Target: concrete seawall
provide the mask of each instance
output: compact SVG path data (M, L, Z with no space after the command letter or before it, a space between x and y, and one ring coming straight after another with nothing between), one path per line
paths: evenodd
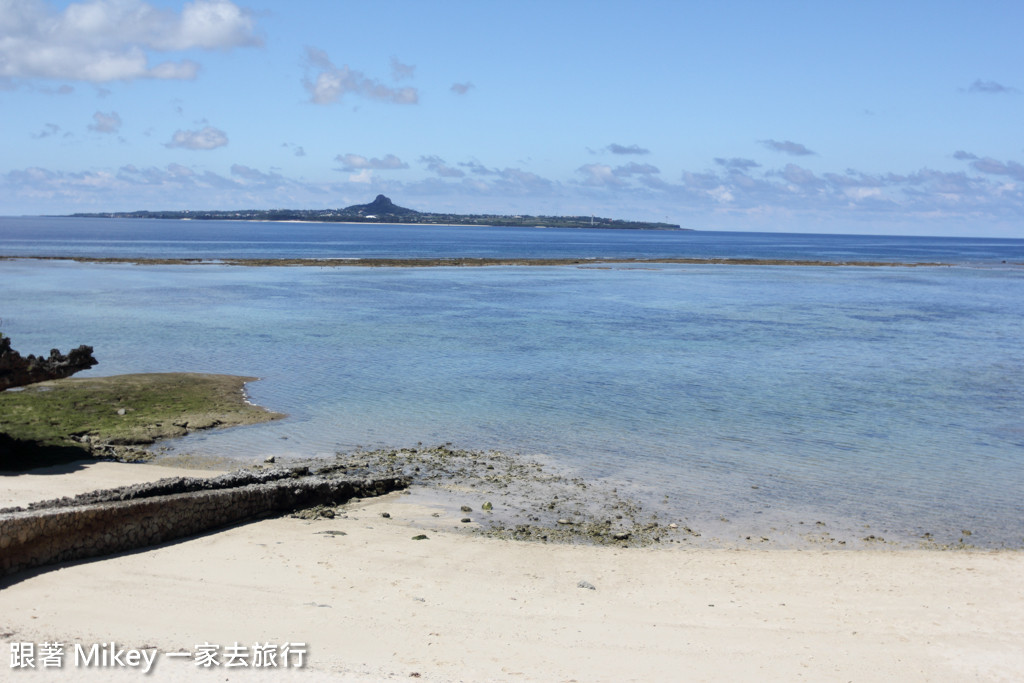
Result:
M152 484L100 492L79 497L33 505L30 509L0 510L0 576L12 574L32 567L132 550L207 531L270 513L278 513L311 506L339 504L354 497L370 497L405 488L409 482L401 477L349 480L278 469L272 473L229 475L209 480L167 479Z

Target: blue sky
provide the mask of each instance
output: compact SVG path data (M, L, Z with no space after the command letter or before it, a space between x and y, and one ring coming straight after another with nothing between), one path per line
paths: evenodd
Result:
M576 2L269 0L89 0L82 2L0 0L0 215L160 209L327 208L367 202L381 192L410 209L467 213L576 214L674 222L697 229L1024 237L1024 2Z

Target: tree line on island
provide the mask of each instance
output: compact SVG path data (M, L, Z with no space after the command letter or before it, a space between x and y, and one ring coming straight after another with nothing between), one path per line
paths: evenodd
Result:
M436 213L422 212L396 205L387 197L381 194L372 203L349 206L343 209L262 209L227 211L206 211L196 210L174 211L147 211L71 214L75 217L133 218L193 220L238 220L381 223L389 224L491 226L667 230L681 230L680 225L660 222L631 221L590 216L548 216Z

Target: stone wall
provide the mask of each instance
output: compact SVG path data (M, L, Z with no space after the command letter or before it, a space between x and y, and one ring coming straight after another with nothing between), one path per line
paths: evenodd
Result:
M338 504L354 497L370 497L407 487L408 480L400 477L348 480L319 476L298 476L228 487L196 490L183 479L183 492L124 499L114 490L106 501L77 504L68 500L61 506L0 512L0 576L43 565L131 550L203 532L271 513L278 513L316 505ZM175 490L165 484L159 491Z

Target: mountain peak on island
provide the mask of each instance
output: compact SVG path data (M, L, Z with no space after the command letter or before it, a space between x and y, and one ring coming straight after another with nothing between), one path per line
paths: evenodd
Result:
M342 213L349 214L353 214L365 217L370 216L401 216L418 214L418 211L395 205L389 198L382 194L378 194L374 201L370 203L361 205L353 205L344 209Z

